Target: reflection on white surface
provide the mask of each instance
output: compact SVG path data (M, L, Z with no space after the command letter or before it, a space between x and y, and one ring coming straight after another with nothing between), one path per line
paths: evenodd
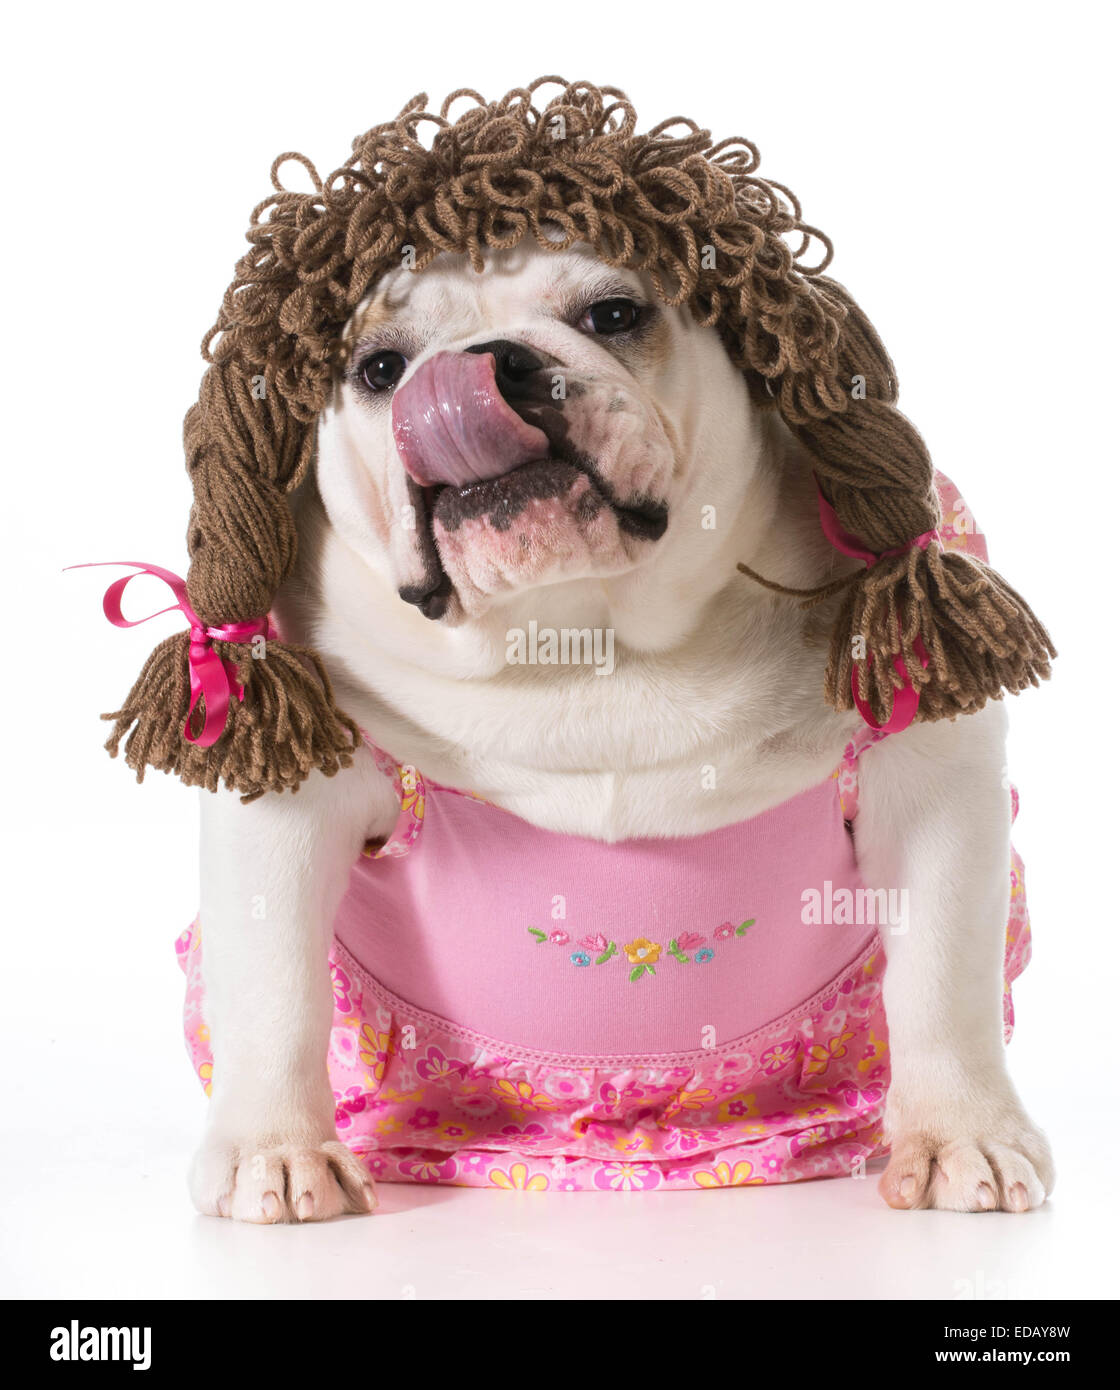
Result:
M193 1214L182 1173L194 1137L182 1114L168 1128L137 1094L135 1105L103 1110L92 1102L53 1149L37 1138L7 1149L5 1185L23 1197L3 1212L1 1296L265 1298L650 1299L1109 1297L1118 1292L1085 1165L1067 1152L1061 1189L1049 1205L1031 1215L903 1213L887 1210L875 1192L875 1176L764 1188L666 1194L518 1193L384 1184L379 1214L308 1227L249 1227ZM164 1134L157 1148L148 1131Z

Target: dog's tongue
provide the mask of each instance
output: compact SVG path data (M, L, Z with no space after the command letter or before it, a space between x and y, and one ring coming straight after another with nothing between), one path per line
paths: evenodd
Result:
M494 357L489 354L444 351L424 362L392 399L392 423L397 448L407 473L420 485L447 484L457 487L506 474L524 463L548 457L549 443L543 432L521 419L502 397L496 385Z

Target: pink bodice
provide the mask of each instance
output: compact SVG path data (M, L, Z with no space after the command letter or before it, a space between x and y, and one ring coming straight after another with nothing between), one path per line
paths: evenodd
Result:
M421 1010L521 1048L568 1058L663 1056L716 1046L742 1037L816 993L872 941L875 922L804 922L806 889L859 901L861 884L834 777L746 821L696 836L605 842L543 830L486 802L429 784L406 768L403 821L384 848L368 850L353 868L348 892L336 919L335 935L355 960L387 989Z

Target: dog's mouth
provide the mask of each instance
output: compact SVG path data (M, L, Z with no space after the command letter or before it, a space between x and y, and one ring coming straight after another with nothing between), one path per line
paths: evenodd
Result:
M399 587L399 596L431 619L443 618L457 589L452 576L490 549L504 566L518 568L523 555L529 571L547 568L550 547L561 551L578 537L588 550L620 547L626 537L639 543L659 541L668 527L668 508L664 501L644 496L621 499L590 456L571 445L565 413L545 401L518 400L516 408L489 389L493 380L476 369L484 366L476 357L472 363L436 363L430 380L419 380L411 403L394 401L394 429L405 470L426 579ZM455 386L469 388L453 394L447 390L449 374Z
M668 507L664 502L643 498L623 503L600 475L593 461L561 446L545 458L530 461L501 476L462 485L439 484L422 487L409 480L418 538L424 552L426 582L400 587L399 596L434 621L445 615L455 587L443 564L437 533L457 534L466 522L482 520L497 533L508 532L533 502L572 499L570 510L578 524L589 524L604 511L612 513L620 533L642 542L657 542L668 527Z

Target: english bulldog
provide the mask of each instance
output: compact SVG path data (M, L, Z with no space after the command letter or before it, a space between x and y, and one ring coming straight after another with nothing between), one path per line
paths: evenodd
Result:
M246 805L228 791L202 795L202 969L215 1075L205 1134L189 1175L199 1212L253 1222L311 1221L375 1209L374 1164L341 1140L328 1056L335 1004L326 968L337 916L362 848L390 842L415 775L503 814L510 832L617 851L652 841L680 845L765 816L831 776L862 723L821 699L827 625L741 575L738 565L802 590L852 568L821 534L811 460L774 412L756 405L714 330L661 303L641 273L612 268L579 247L551 253L526 245L487 254L481 274L456 255L384 276L349 323L330 402L320 417L315 466L296 499L301 558L273 613L285 638L313 643L325 660L339 699L370 739L353 766L330 779L315 773L296 796L266 795ZM882 1198L895 1208L1024 1212L1042 1204L1054 1183L1049 1144L1024 1109L1007 1070L1000 1012L1011 834L1002 703L964 718L917 724L878 743L859 759L859 814L848 830L864 884L907 892L906 922L881 926L891 1070L884 1116ZM614 1055L645 1054L649 1020L634 1001L654 970L649 941L622 963L636 982L610 1018ZM606 978L596 943L583 952L575 928L557 930L577 978ZM431 892L500 893L482 862L475 885L446 884L429 861ZM555 1007L536 1005L550 1039L567 1036L568 1005L557 995ZM523 987L499 962L486 984L499 1004ZM490 1036L466 994L454 1027ZM784 939L822 943L826 932L793 919ZM657 969L697 970L676 935L678 965L662 952ZM783 946L773 937L758 968L780 970ZM549 921L524 946L546 958ZM384 750L405 778L387 777L372 749ZM580 634L564 660L558 634ZM417 950L402 931L392 949Z

